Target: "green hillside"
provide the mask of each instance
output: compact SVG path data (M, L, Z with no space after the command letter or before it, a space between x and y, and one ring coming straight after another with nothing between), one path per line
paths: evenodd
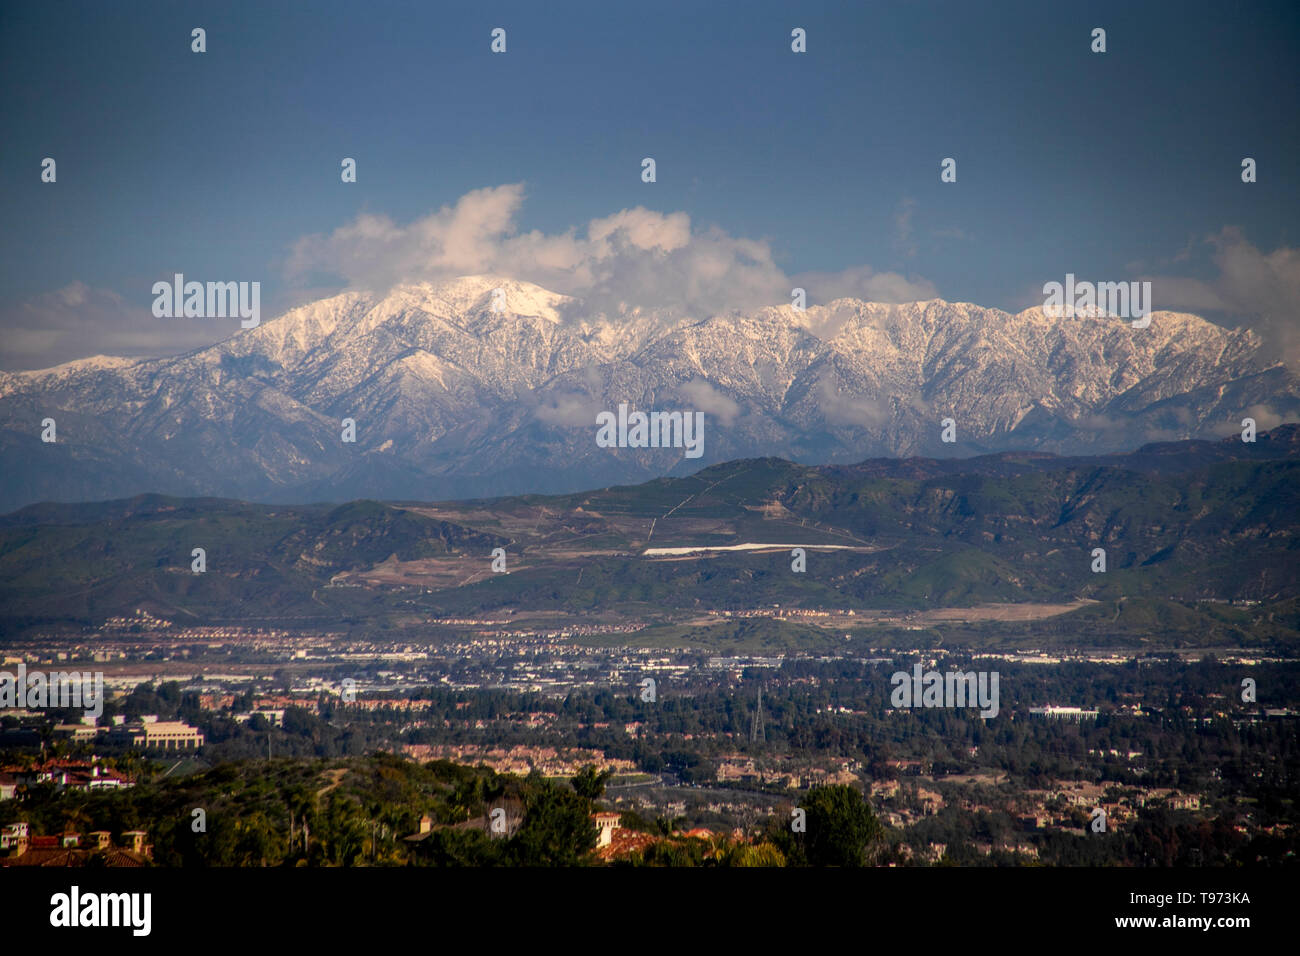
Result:
M1286 426L1273 432L1263 451L1237 441L1156 446L1126 456L1086 459L1000 455L964 460L881 460L819 469L769 458L725 463L689 476L578 494L432 503L278 506L151 495L100 504L39 504L0 518L0 634L9 635L46 625L91 627L140 607L183 623L244 621L417 623L428 618L512 613L631 618L671 628L695 614L779 607L909 613L989 605L1070 605L1078 600L1101 602L1067 616L1073 626L1096 636L1201 632L1241 643L1257 632L1285 642L1300 626L1296 522L1300 511L1300 427ZM491 550L506 548L509 574L490 573ZM192 573L191 552L205 549L207 573ZM805 548L805 572L792 570L794 547ZM1106 573L1094 572L1094 549L1106 551Z

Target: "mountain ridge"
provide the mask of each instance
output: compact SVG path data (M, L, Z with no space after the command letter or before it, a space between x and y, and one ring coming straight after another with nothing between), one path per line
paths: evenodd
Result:
M443 618L624 623L668 626L739 611L785 616L776 608L836 611L829 633L881 623L908 631L907 615L983 607L971 620L1001 620L998 606L1019 606L1009 620L1037 620L1032 634L1110 646L1160 641L1297 646L1300 567L1294 560L1300 487L1300 425L1261 433L1256 444L1231 440L1150 445L1122 455L1064 459L1038 453L999 453L972 459L874 459L847 466L806 466L775 458L730 461L685 476L566 494L481 500L284 505L146 495L104 502L31 505L0 518L0 639L50 627L83 631L142 610L181 623L284 623L372 633L376 627L436 632ZM788 548L807 549L807 573L794 573ZM492 573L493 549L506 550L509 574ZM192 572L193 548L205 548L206 573ZM1010 629L1005 640L1029 640L1028 631ZM1097 547L1107 552L1104 574L1095 565Z
M491 275L397 286L386 294L346 292L295 308L217 344L170 358L131 360L91 357L40 371L0 373L0 450L13 465L0 483L0 507L7 510L35 500L121 497L140 491L284 501L366 497L423 499L566 490L687 472L715 461L770 455L817 463L844 463L872 455L968 455L1014 448L1072 453L1117 451L1151 439L1218 435L1255 411L1262 427L1300 415L1300 383L1285 366L1265 354L1255 332L1220 328L1189 314L1153 311L1150 328L1137 330L1119 318L1059 319L1032 308L1015 314L937 299L892 305L843 298L799 312L789 305L701 318L632 308L615 317L585 314L578 301L529 283ZM709 423L703 458L693 462L674 449L600 449L594 444L595 414L622 403L641 409L703 410ZM39 442L40 422L50 416L58 422L58 442ZM957 443L940 442L940 419L956 419ZM356 445L340 441L343 418L356 420Z

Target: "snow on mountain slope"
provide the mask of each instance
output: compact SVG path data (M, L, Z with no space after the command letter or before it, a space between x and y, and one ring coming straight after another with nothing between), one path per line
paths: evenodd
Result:
M847 462L884 454L952 455L1015 448L1078 453L1121 450L1154 439L1215 436L1257 407L1285 419L1300 415L1300 389L1293 374L1263 353L1253 332L1223 329L1190 315L1157 311L1145 330L1113 317L1060 318L1036 308L1015 314L940 299L893 305L842 299L798 313L788 305L708 318L632 309L618 316L583 314L580 303L527 282L495 275L401 286L382 296L353 291L301 306L216 345L172 358L137 361L96 357L41 371L0 374L0 440L9 469L0 483L0 507L13 508L33 500L112 498L145 490L283 500L356 496L426 498L574 489L687 471L727 458L775 455L810 461ZM622 403L648 410L700 410L706 414L705 454L689 461L679 449L597 448L594 414ZM59 443L39 442L39 421L48 416L59 420ZM957 421L958 444L940 443L940 419ZM356 420L356 444L341 442L342 419Z

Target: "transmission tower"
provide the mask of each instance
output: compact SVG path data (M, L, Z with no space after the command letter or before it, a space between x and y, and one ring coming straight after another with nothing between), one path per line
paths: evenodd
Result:
M762 689L761 685L758 691L757 706L752 719L751 724L750 739L751 743L765 742L765 734L762 701Z

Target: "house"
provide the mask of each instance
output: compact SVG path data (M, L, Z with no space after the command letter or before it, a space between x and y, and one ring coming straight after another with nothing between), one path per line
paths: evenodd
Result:
M944 800L941 794L926 789L922 787L917 788L916 796L921 806L922 812L926 815L934 815L944 807Z
M233 719L238 723L246 723L256 716L261 717L272 727L279 727L283 726L285 709L258 709L247 713L235 715Z
M614 833L620 829L621 814L614 812L597 812L591 816L598 832L597 841L597 848L608 846L613 842Z
M152 845L146 843L147 831L133 830L122 833L122 841L131 852L147 859L152 858L153 850Z
M101 730L92 723L78 723L74 724L58 724L54 726L53 731L56 736L64 739L68 739L75 743L87 743L94 740Z
M79 834L65 833L59 836L26 836L26 823L7 826L4 835L0 835L0 842L16 828L23 827L23 833L12 854L0 860L0 867L68 867L87 866L93 861L106 867L140 867L149 865L153 849L146 841L146 831L129 831L122 834L126 847L113 847L107 832L100 831L90 834L92 846L82 847Z
M419 823L419 828L417 832L404 838L404 842L411 844L416 844L421 843L429 837L433 829L433 818L427 813L421 816Z
M107 737L111 742L128 745L135 748L175 751L197 749L204 745L204 735L195 728L179 721L159 721L155 718L142 718L140 723L114 724Z
M1077 781L1073 782L1064 781L1057 784L1059 788L1053 795L1063 800L1068 806L1087 809L1101 805L1107 787L1103 784L1095 784Z
M1193 794L1183 794L1176 790L1160 788L1154 788L1147 790L1140 791L1134 800L1135 805L1141 807L1155 804L1161 801L1165 801L1170 809L1179 810L1200 810L1200 796Z
M637 852L642 852L663 839L655 835L624 828L620 828L612 834L612 841L609 845L598 847L595 852L598 858L607 862L616 858Z
M54 759L28 769L14 771L15 782L22 787L43 784L51 784L59 789L90 791L127 788L133 786L132 782L103 768L96 757L91 757L89 761Z
M487 808L484 815L471 818L456 824L435 826L431 816L423 815L420 822L420 831L404 838L404 842L414 848L425 842L435 831L448 829L461 831L478 830L494 838L508 838L513 836L523 824L523 803L515 797L492 802Z
M10 850L15 851L17 856L26 850L29 842L29 824L25 821L6 825L0 832L0 851Z

